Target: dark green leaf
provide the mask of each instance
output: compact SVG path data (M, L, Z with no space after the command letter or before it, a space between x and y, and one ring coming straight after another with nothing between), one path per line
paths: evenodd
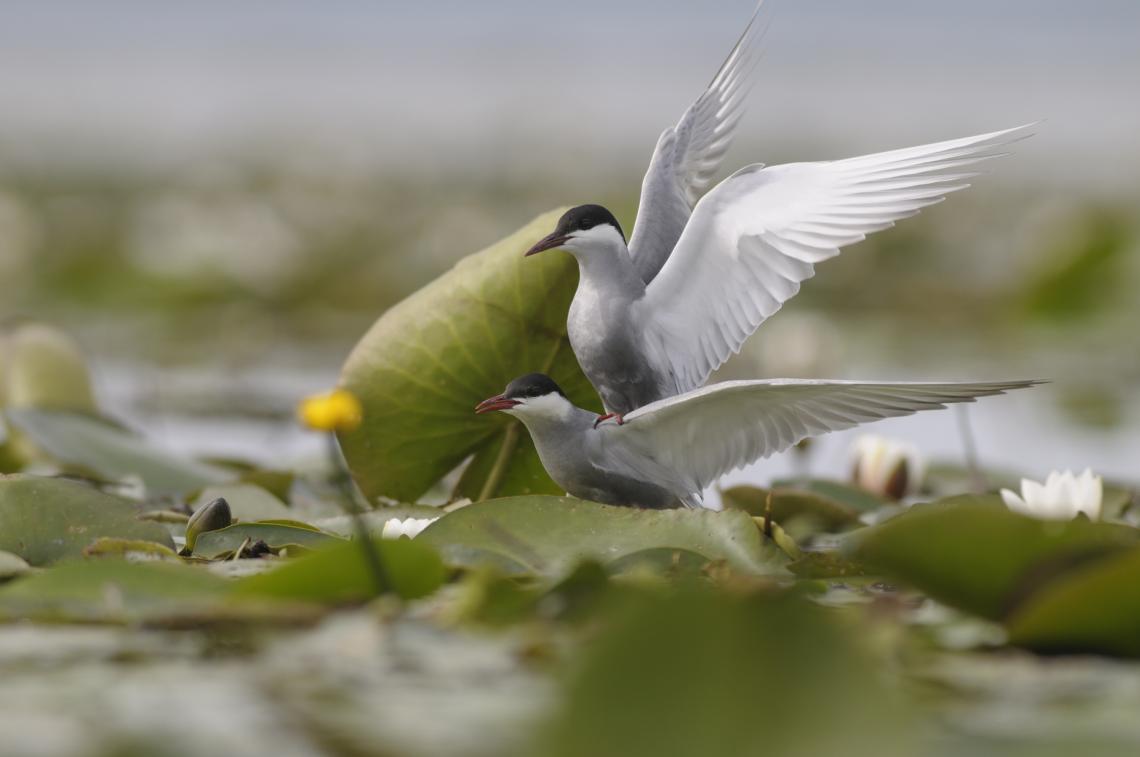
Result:
M193 546L193 552L195 556L211 559L237 551L247 539L251 542L263 541L273 550L288 545L313 546L339 540L339 537L315 529L305 523L268 521L264 522L238 523L222 529L210 531L198 535Z

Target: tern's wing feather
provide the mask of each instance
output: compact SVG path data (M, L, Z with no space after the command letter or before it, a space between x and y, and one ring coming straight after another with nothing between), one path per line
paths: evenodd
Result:
M626 415L622 426L611 421L601 426L604 458L613 470L654 482L678 492L699 492L727 472L786 449L805 438L889 417L903 416L1033 385L1035 380L975 383L873 383L778 379L724 382L646 405Z
M747 167L725 180L699 201L674 250L640 302L647 352L661 371L672 374L678 393L703 385L709 374L739 349L747 337L799 290L800 283L814 274L814 264L839 254L839 249L943 199L946 194L966 187L972 165L997 155L1000 147L1028 135L1025 127L838 161Z
M697 201L712 180L731 142L735 128L744 111L744 104L758 55L756 48L763 34L764 25L760 18L761 2L741 37L706 90L684 113L678 123L661 134L643 181L639 207L629 246L635 268L646 283L654 278L674 248Z

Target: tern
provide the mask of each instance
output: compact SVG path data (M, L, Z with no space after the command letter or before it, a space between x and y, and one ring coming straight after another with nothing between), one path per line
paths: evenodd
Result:
M745 166L701 196L716 172L741 117L760 34L759 9L704 93L660 136L643 181L636 221L628 246L620 224L609 210L599 205L577 206L563 215L552 232L526 252L527 256L559 247L576 258L581 276L567 318L568 338L581 368L601 397L606 412L598 421L616 415L619 421L637 407L697 388L813 275L815 264L839 254L840 250L968 186L976 163L1001 155L999 148L1028 136L1029 125L954 140L835 161Z
M778 379L722 382L645 405L628 413L621 424L614 418L597 425L595 414L572 404L552 378L536 372L513 380L502 394L486 399L475 408L476 413L501 411L516 417L527 427L544 467L555 483L575 497L610 504L650 508L703 507L703 490L728 472L788 448L807 437L886 418L901 416L1030 386L1038 381L1012 381L973 383L868 383L845 381Z

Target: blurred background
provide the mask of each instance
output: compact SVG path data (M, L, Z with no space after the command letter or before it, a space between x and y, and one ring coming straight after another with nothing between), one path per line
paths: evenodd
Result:
M596 201L610 206L630 229L643 172L657 137L701 92L749 18L753 0L523 2L330 2L151 3L140 0L5 0L0 36L0 322L45 319L75 332L94 361L97 387L108 409L178 450L243 455L264 464L288 464L320 442L292 430L295 398L333 383L351 346L383 310L455 263L552 207ZM1084 468L1133 481L1140 454L1140 240L1140 5L1130 0L915 3L902 0L768 0L776 7L750 109L724 167L845 157L1041 121L1035 137L1018 145L972 188L831 260L722 373L726 376L985 379L1029 376L1053 379L1048 388L979 405L968 416L985 462L1041 477L1051 468ZM934 457L961 458L960 417L949 411L879 424L881 432L910 439ZM819 472L845 471L847 436L824 439L812 463ZM756 480L800 464L782 458L737 476Z

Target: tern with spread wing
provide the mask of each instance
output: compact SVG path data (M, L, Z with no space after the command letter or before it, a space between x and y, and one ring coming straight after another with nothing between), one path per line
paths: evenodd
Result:
M622 417L640 406L703 386L710 374L741 348L746 339L814 274L814 265L839 254L840 249L942 200L947 194L967 187L976 163L998 156L1001 147L1029 135L1024 127L837 161L746 166L701 196L716 172L742 113L762 25L755 16L707 89L659 139L643 182L636 223L628 245L618 221L604 206L583 205L566 212L553 232L533 246L526 255L561 247L577 259L581 277L566 320L569 339L580 366L601 397L608 415Z
M885 418L903 416L1033 385L1034 381L967 383L874 383L777 379L723 382L645 405L628 413L621 424L611 419L596 426L596 415L571 403L553 380L537 372L512 381L503 393L479 403L475 412L503 411L518 418L528 428L544 467L553 480L572 496L604 503L655 508L703 506L702 491L725 473L781 451L805 438Z

